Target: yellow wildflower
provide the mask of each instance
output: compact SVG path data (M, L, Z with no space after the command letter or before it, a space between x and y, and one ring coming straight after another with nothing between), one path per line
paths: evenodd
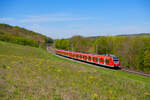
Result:
M150 96L150 93L148 92L143 93L147 96Z
M98 96L95 92L93 95L93 99L94 97L95 99L99 97Z
M8 78L10 78L10 74L8 74Z
M95 77L91 76L90 75L89 79L93 79Z
M89 85L91 82L91 80L88 80Z
M113 91L109 90L109 93L112 94L112 92Z
M98 86L98 83L96 81L96 86Z
M74 86L75 86L75 83L73 81L71 85Z
M97 72L97 70L94 70L94 72Z
M24 71L25 70L28 68L24 67Z
M58 75L56 78L57 79L59 79Z
M79 73L82 71L78 70L78 74Z
M42 68L38 68L39 72L41 69Z
M87 72L87 70L84 70L84 72Z
M61 70L59 69L55 70L58 72L61 72Z
M36 66L39 66L37 63Z
M47 68L50 68L50 66L47 66Z
M16 62L14 61L11 63L16 64Z
M10 70L10 66L7 66L7 69Z

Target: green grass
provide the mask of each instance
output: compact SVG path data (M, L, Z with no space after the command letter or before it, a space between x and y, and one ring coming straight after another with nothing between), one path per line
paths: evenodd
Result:
M95 67L91 65L86 65L60 58L49 53L42 49L27 46L23 46L4 42L0 42L0 100L58 100L150 100L150 77L141 76L127 73L116 70L107 69L99 67Z

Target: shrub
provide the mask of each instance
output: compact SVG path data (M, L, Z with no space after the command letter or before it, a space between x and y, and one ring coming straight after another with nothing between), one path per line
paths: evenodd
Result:
M23 45L27 45L35 47L39 47L38 43L34 40L28 38L16 36L10 35L7 34L3 35L0 34L0 40L3 41L14 43L20 44Z

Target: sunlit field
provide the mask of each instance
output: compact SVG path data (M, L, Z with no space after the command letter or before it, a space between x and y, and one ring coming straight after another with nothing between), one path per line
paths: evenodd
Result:
M4 42L0 42L0 100L150 100L150 77L141 76L127 73L116 70L108 69L99 67L95 67L91 65L82 64L64 59L51 54L44 50L43 49L26 46L23 46Z

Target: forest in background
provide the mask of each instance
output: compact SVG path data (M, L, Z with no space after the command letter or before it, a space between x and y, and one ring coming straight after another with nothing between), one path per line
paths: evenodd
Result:
M56 39L55 43L54 44L56 48L60 49L76 51L80 52L84 52L102 54L112 54L116 56L120 57L121 61L121 66L127 68L140 71L149 72L150 72L150 37L148 36L142 35L139 35L135 36L103 36L96 38L89 38L81 36L74 36L69 39Z

